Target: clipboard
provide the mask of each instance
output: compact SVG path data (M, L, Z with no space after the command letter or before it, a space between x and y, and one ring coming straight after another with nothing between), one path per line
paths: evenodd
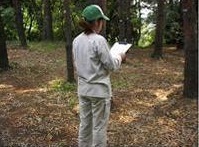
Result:
M124 42L115 42L113 46L111 47L110 52L112 56L116 56L122 53L124 54L129 50L132 45L133 44L131 44Z

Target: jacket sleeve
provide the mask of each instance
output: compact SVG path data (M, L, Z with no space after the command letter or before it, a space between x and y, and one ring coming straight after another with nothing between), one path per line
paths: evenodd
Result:
M100 60L103 64L105 69L110 71L114 71L120 68L122 60L122 59L120 55L116 56L113 57L110 52L110 48L105 38L100 38L102 39L98 42L99 44L97 46L97 50Z

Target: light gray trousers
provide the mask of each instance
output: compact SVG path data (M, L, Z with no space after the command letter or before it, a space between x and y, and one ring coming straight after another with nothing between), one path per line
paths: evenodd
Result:
M106 147L107 145L107 128L110 112L110 98L101 98L89 97L85 97L79 96L80 116L79 136L78 138L79 140L79 147Z

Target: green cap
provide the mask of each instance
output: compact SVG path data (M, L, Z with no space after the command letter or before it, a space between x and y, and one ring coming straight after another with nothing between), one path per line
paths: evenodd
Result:
M101 18L105 20L111 20L105 15L104 14L101 8L97 5L90 5L88 6L83 10L82 15L87 21L94 21Z

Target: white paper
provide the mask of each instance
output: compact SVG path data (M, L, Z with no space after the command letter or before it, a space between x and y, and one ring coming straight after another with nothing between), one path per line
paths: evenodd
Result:
M124 53L125 54L132 45L133 44L127 44L129 43L124 44L118 42L114 43L114 44L111 49L110 52L113 56L117 55L116 56L122 53Z

